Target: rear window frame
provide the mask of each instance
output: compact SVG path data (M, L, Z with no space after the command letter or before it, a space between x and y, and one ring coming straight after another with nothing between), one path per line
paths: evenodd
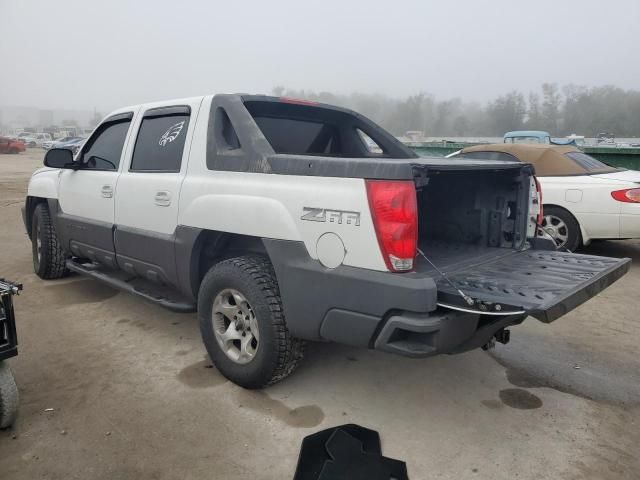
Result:
M349 111L320 104L308 104L288 102L249 100L243 103L258 128L276 154L310 157L345 158L393 158L384 145L384 140L368 127L366 123L361 121L358 114ZM315 136L309 144L308 149L319 137L326 125L335 130L334 138L341 144L339 152L319 152L299 151L295 149L278 148L278 143L261 125L261 119L271 119L322 125ZM356 130L361 131L373 140L381 149L382 153L371 152ZM277 111L291 109L293 113L281 113Z

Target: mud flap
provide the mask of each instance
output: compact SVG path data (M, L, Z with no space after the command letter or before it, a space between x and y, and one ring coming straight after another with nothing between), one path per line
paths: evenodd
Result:
M466 301L461 296L446 279L442 278L437 281L438 295L438 304L443 307L489 315L509 315L526 313L545 323L549 323L569 312L606 288L620 278L629 270L631 263L629 258L620 259L570 253L535 250L527 250L507 255L495 260L448 274L449 281L473 300L473 305Z

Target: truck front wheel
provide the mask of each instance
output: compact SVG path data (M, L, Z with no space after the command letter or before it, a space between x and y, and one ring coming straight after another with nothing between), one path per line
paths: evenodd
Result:
M286 325L278 286L273 268L268 259L262 256L252 255L227 259L213 266L203 279L198 296L198 314L202 338L209 355L216 367L225 377L244 388L255 389L273 384L285 378L293 372L303 355L304 342L291 336Z
M48 207L45 203L40 203L36 207L33 213L32 220L32 229L31 234L34 271L40 278L47 279L54 279L63 277L67 272L65 265L66 259L66 255L61 247L53 224L50 215Z

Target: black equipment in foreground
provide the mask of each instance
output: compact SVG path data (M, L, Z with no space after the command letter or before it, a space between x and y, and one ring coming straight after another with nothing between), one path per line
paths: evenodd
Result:
M382 456L380 438L377 432L354 424L349 424L341 426L330 428L305 437L303 441L294 480L408 480L407 470L405 462Z
M17 355L17 340L14 311L12 297L17 294L22 290L22 285L6 281L0 278L0 429L6 428L12 425L17 414L18 404L18 392L13 375L6 361L7 359Z

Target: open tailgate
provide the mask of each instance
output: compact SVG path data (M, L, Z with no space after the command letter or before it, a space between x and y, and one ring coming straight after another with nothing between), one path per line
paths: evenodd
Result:
M575 308L600 292L624 275L630 269L631 259L625 258L621 259L561 252L537 250L513 251L513 253L492 261L449 273L446 278L441 278L437 281L439 306L461 310L471 310L486 314L501 315L526 313L546 323L553 321ZM474 301L472 306L463 298L453 285Z

